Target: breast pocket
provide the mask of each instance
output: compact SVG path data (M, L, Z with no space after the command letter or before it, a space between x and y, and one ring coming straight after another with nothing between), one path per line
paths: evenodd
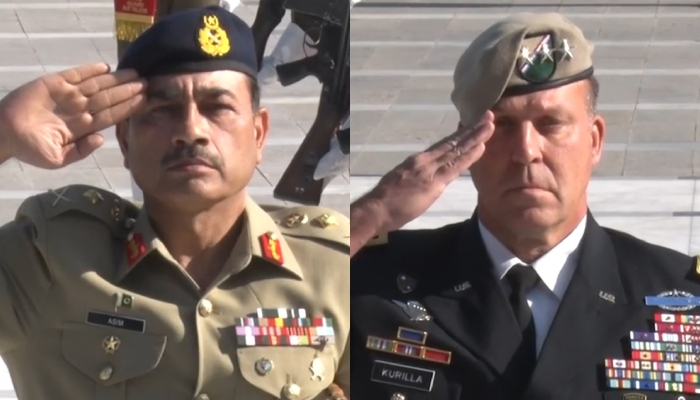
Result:
M96 383L96 398L100 400L124 400L126 396L126 386L129 380L136 379L144 376L158 365L163 355L166 344L166 336L135 332L111 328L69 323L64 326L62 333L62 354L67 361Z
M268 394L270 399L280 399L295 398L295 400L309 400L314 399L324 392L333 381L339 360L333 347L327 347L322 350L312 347L300 347L250 347L238 349L237 353L239 370L247 385L241 385L236 391L236 400L262 399L261 394Z

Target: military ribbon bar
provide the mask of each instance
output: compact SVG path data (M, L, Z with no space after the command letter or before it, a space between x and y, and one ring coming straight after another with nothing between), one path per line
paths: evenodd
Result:
M656 361L669 361L674 362L697 363L700 359L700 355L698 354L681 353L657 351L646 351L632 350L631 355L633 360Z
M366 347L370 349L407 357L444 364L451 364L451 352L433 348L405 343L395 340L376 337L372 336L367 337Z
M652 351L670 352L689 353L694 353L692 354L700 353L700 345L696 344L676 343L645 341L631 341L631 350Z
M305 309L265 309L259 308L256 313L250 316L235 318L235 328L238 346L309 346L335 344L335 338L332 318L316 317L307 318Z
M606 376L609 378L619 378L628 379L647 380L665 382L696 383L700 382L700 375L693 373L683 373L665 372L642 370L618 369L606 369Z
M622 369L644 370L668 372L675 372L700 373L700 365L684 363L664 362L637 360L611 359L605 359L605 368Z
M620 389L633 389L666 392L670 392L694 394L700 394L700 386L692 384L669 382L665 382L645 380L625 379L609 378L611 379L607 379L607 384L609 388Z
M660 323L655 323L655 330L658 332L686 333L691 333L700 334L700 325L684 324Z
M695 343L700 343L700 336L696 335L688 334L671 333L657 332L648 332L630 331L630 340L654 341L661 342L684 343L694 344Z
M658 323L684 324L691 324L700 325L700 315L675 314L665 313L655 313L654 317L654 321Z

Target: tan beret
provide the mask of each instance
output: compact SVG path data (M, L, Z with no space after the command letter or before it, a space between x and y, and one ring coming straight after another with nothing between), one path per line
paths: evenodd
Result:
M454 87L451 98L460 115L460 121L467 126L474 123L503 96L522 94L558 87L590 77L593 73L592 55L593 45L587 41L581 30L563 15L556 13L517 13L495 23L476 38L460 57L454 72Z

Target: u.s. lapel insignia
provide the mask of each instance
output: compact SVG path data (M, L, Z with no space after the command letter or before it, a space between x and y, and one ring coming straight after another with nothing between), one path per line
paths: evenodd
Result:
M599 292L599 297L604 300L614 304L616 300L615 296L612 294L602 291Z
M142 235L139 233L134 234L130 232L126 248L127 259L129 267L133 267L138 260L146 253L146 247L144 243Z
M695 296L687 292L675 290L663 292L655 296L645 296L645 304L648 306L655 306L668 311L686 311L694 308L700 305L700 297Z
M264 257L279 264L283 264L284 260L280 241L278 236L273 232L269 232L260 236L260 241L262 253Z
M397 300L392 300L392 302L401 308L407 315L411 321L428 321L432 320L432 316L429 315L426 309L420 302L416 301L409 301L405 303Z
M198 37L200 48L203 52L213 57L220 57L228 54L231 48L230 45L230 41L225 30L220 27L219 19L215 15L203 16L204 27L199 30Z
M454 291L457 293L462 292L467 290L472 287L471 286L470 282L466 281L454 286Z

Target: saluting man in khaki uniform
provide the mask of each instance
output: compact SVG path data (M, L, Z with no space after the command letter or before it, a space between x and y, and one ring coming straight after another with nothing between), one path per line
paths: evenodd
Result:
M269 115L250 89L258 71L250 27L220 6L187 10L160 20L129 47L116 73L106 75L107 67L92 65L44 77L11 93L0 104L0 162L12 156L40 167L56 168L87 156L105 141L97 131L125 118L118 135L126 166L145 193L142 209L110 192L87 186L73 185L27 199L19 209L16 220L0 228L0 352L11 372L19 399L189 399L206 400L229 399L328 399L333 381L349 396L349 221L339 213L321 207L261 208L244 191L260 161L269 126Z

